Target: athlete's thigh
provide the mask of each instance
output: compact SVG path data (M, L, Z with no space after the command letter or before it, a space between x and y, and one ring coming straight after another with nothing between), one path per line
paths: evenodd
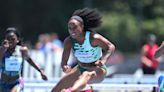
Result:
M17 85L15 85L11 90L10 92L17 92Z
M80 72L77 68L76 66L71 72L65 75L64 76L59 82L58 84L62 84L60 85L68 87L66 86L72 86L76 80L77 80L80 75Z

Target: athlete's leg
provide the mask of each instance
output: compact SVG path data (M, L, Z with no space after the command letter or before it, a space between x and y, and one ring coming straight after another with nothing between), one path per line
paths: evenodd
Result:
M15 82L14 87L13 86L10 92L22 92L23 91L24 83L24 82L23 78L19 78L19 80L16 80L16 84Z
M106 67L105 65L101 67L97 67L97 68L93 70L96 72L96 77L94 77L89 81L89 85L91 83L99 83L103 81L105 77L107 72Z
M11 90L11 92L23 92L23 86L20 84L18 84L14 86Z
M106 74L106 70L103 69L99 67L95 67L95 68L88 71L83 72L81 76L79 78L74 84L71 89L73 91L77 91L81 88L83 87L88 83L96 83L101 82L104 78Z
M80 75L80 72L77 68L76 66L72 71L64 76L57 84L52 90L51 92L61 92L62 89L66 89L72 86L76 80L77 80Z
M17 92L17 85L15 85L11 90L11 92Z

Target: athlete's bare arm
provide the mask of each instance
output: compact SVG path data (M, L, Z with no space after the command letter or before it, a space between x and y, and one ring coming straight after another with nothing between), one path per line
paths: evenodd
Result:
M104 51L103 55L101 59L102 63L105 64L109 58L112 53L114 52L115 48L114 44L113 44L108 40L99 34L95 33L97 34L93 34L93 37L94 41L90 43L93 45L101 47Z
M155 53L154 57L155 55L155 58L157 58L164 54L164 40L162 43Z

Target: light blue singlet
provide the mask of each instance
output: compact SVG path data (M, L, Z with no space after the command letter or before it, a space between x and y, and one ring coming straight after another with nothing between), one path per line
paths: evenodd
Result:
M11 56L9 53L10 52L5 52L5 54L2 60L1 68L1 72L7 75L12 76L20 75L21 73L21 71L23 60L20 50L21 46L16 46L15 51Z
M90 33L91 32L87 31L86 30L85 39L82 45L81 45L76 41L73 42L73 51L74 55L78 60L79 62L86 63L90 63L94 62L98 60L102 57L102 48L98 47L92 47L90 43Z

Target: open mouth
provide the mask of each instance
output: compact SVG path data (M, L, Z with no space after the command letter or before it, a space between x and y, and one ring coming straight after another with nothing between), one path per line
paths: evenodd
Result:
M70 35L74 36L77 34L73 33Z

